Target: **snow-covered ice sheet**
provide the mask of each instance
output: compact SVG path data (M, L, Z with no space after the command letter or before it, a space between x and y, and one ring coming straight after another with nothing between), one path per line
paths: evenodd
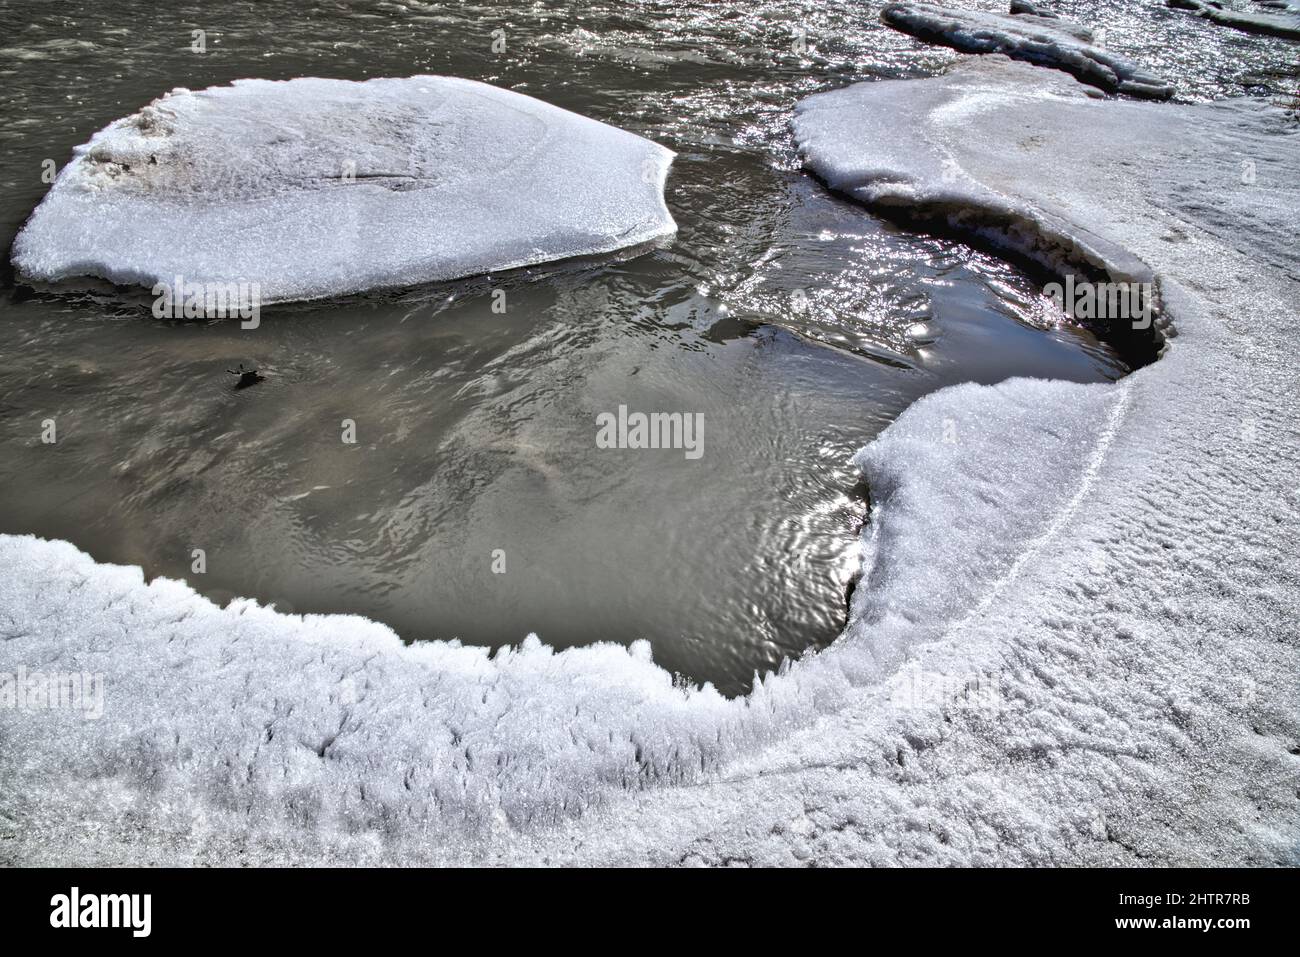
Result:
M1289 4L1261 4L1268 12L1234 9L1210 0L1166 0L1166 5L1172 8L1192 11L1198 16L1219 25L1245 32L1300 41L1300 8Z
M886 25L928 42L945 45L969 54L1002 54L1037 65L1059 69L1105 91L1145 98L1165 99L1173 95L1173 86L1130 60L1093 45L1093 35L1090 29L1055 16L1046 16L1027 6L1014 7L1012 16L954 8L925 3L890 3L883 8L880 17Z
M663 238L676 229L661 194L673 153L645 139L517 93L458 78L420 76L359 82L310 78L281 81L245 80L196 92L177 90L103 129L77 150L14 243L12 259L21 276L44 282L92 275L125 285L236 283L258 284L263 302L320 298L384 287L399 287L610 251Z
M17 862L329 862L1054 864L1300 863L1300 565L1297 561L1300 368L1295 237L1300 134L1270 105L1248 101L1190 106L1095 99L1069 77L986 56L933 80L874 82L810 98L800 109L796 131L811 166L836 189L928 218L945 208L953 223L1067 268L1083 260L1112 276L1150 267L1176 331L1162 359L1112 386L1021 379L941 390L917 402L858 456L874 492L852 622L838 643L763 681L746 700L678 688L636 647L551 650L532 644L500 657L436 642L404 648L384 626L350 617L286 616L242 601L220 610L176 582L143 583L139 570L99 565L67 544L0 536L0 669L104 673L104 717L0 708L0 857Z

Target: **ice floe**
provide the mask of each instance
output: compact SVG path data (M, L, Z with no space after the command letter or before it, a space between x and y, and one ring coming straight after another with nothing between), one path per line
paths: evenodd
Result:
M459 78L420 76L359 82L310 78L282 81L242 80L197 92L179 89L111 124L78 149L15 241L12 259L22 277L50 282L84 275L152 287L182 277L187 284L248 283L266 302L309 299L478 274L628 247L669 235L676 228L661 195L672 152L646 139L514 92Z
M1012 0L1010 7L1010 13L1013 15L1029 15L1055 19L1059 19L1059 14L1044 8L1041 8L1024 0Z
M1198 16L1219 25L1245 32L1300 41L1300 7L1281 2L1260 4L1272 12L1265 13L1238 10L1210 0L1165 0L1168 7L1192 11Z
M925 41L945 45L965 53L978 54L999 53L1037 65L1055 68L1108 92L1162 100L1174 94L1172 85L1128 59L1095 46L1091 29L1054 16L1045 15L1027 4L1014 7L1011 15L951 8L925 3L889 3L883 9L880 16L883 23Z
M795 130L810 166L838 190L928 224L941 209L946 222L1054 265L1117 276L1149 267L1177 333L1161 359L1112 386L1029 380L943 389L916 403L859 455L874 499L850 627L835 645L763 680L745 700L678 688L639 645L552 651L533 642L499 655L437 642L404 647L386 627L354 617L284 615L243 601L221 610L175 581L144 582L138 569L99 565L67 544L0 535L0 672L103 674L103 716L93 722L74 709L0 709L0 859L20 863L360 861L364 862L1036 864L1297 863L1300 859L1300 642L1299 487L1296 211L1300 210L1300 134L1272 105L1248 100L1190 106L1096 99L1072 79L994 56L967 61L942 78L863 84L805 100Z

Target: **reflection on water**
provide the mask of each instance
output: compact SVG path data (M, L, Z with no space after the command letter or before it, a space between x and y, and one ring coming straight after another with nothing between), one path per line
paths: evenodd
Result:
M176 85L197 88L243 76L455 74L497 83L636 131L679 151L667 188L679 235L651 251L385 295L263 310L261 326L153 320L145 295L121 291L53 295L11 285L0 308L0 530L67 538L103 559L186 579L211 596L250 595L299 611L353 611L388 622L407 638L457 638L480 644L516 643L530 630L556 646L648 638L664 666L736 693L759 671L836 637L865 503L848 458L918 396L949 383L1038 374L1092 382L1120 376L1125 366L1086 330L1060 325L1030 283L1012 269L956 243L909 236L833 196L798 171L786 124L797 97L860 78L917 75L951 58L879 27L861 4L544 4L481 6L410 3L363 4L9 4L0 16L0 126L7 144L0 212L6 243L42 196L41 160L60 162L95 130ZM702 413L704 456L691 461L678 450L598 450L595 416L618 409ZM1269 48L1216 31L1178 55L1193 63L1233 40L1246 52L1235 75L1218 62L1192 93L1210 95L1270 66ZM264 381L238 390L226 369L258 368ZM188 52L194 28L207 30L208 54ZM506 53L490 53L494 29L505 29ZM58 442L41 442L42 422L56 422ZM194 549L204 550L206 572L193 573ZM492 310L496 290L505 290L506 312Z

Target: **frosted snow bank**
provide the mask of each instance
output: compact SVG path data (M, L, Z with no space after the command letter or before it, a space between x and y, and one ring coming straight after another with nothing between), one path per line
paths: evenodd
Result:
M1271 106L1247 101L1191 107L1095 99L1070 78L987 56L933 80L871 83L806 100L796 130L807 156L851 194L950 214L1047 259L1098 256L1109 270L1149 263L1179 332L1163 359L1113 386L1025 380L941 390L914 404L859 457L874 491L851 627L836 645L768 679L743 701L678 688L638 651L608 646L555 653L534 645L499 658L441 643L403 648L385 627L354 618L286 616L243 602L221 611L175 582L143 583L138 570L97 565L68 545L0 535L0 669L99 670L107 676L104 718L0 709L0 856L16 862L361 862L1043 864L1300 863L1300 566L1297 561L1300 365L1294 218L1300 207L1298 135ZM993 202L1018 215L1001 226L985 213ZM1242 182L1242 156L1256 164L1253 183Z
M883 8L880 18L887 25L928 42L945 45L965 53L978 54L1000 53L1019 60L1064 71L1084 82L1109 92L1154 99L1166 99L1173 94L1173 86L1132 61L1092 45L1093 33L1088 28L1054 16L1046 16L1028 7L1009 15L950 8L926 3L890 3Z
M12 260L22 277L45 282L94 275L120 284L191 283L258 283L263 301L309 299L465 276L628 247L669 235L676 229L661 194L673 153L645 139L514 92L458 78L418 76L359 82L309 78L281 81L243 80L197 92L178 89L110 125L79 148L15 241Z
M1300 10L1287 4L1267 4L1272 9L1279 12L1263 13L1235 10L1218 3L1201 0L1165 0L1168 7L1192 11L1198 16L1219 25L1245 32L1300 41Z

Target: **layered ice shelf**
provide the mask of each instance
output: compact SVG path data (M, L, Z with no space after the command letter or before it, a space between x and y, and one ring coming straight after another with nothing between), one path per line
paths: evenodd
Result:
M1166 0L1166 5L1172 8L1192 11L1198 16L1218 25L1232 28L1244 32L1300 41L1300 6L1282 2L1262 3L1267 12L1233 9L1213 0Z
M264 301L303 300L460 277L628 247L670 235L676 228L663 200L663 186L673 153L651 141L517 93L461 78L419 76L359 82L310 78L282 81L242 80L197 92L178 89L105 128L80 147L14 242L13 262L22 277L43 282L93 275L121 284L190 283L258 283Z
M1091 29L1043 12L1027 4L1012 4L1012 16L952 8L926 3L890 3L881 11L881 20L889 26L928 42L945 45L965 53L978 54L998 53L1038 65L1062 70L1089 84L1109 92L1154 99L1168 99L1174 91L1170 84L1132 61L1095 46Z

